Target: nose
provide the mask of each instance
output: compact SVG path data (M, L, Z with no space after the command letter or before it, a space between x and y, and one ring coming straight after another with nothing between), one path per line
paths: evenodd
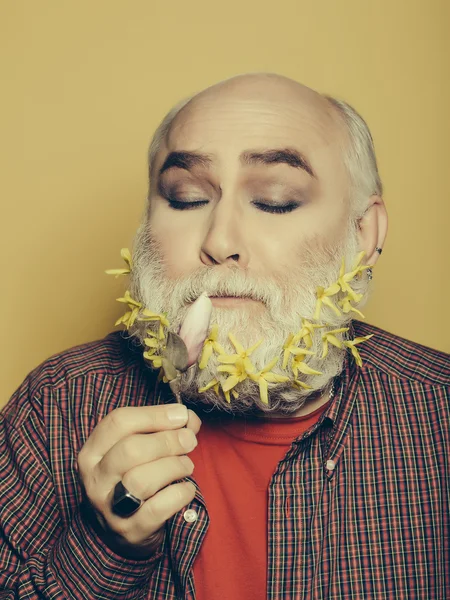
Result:
M248 267L249 255L246 240L244 224L238 209L234 203L223 196L222 197L212 211L208 224L208 228L202 244L200 258L205 265L214 265L232 263L244 268Z

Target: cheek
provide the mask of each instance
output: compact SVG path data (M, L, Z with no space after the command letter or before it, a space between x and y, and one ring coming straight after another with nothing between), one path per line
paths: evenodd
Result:
M265 226L261 223L259 230L253 229L250 235L252 239L252 266L260 271L268 274L279 271L284 272L297 266L302 263L304 250L313 248L316 244L320 246L332 247L335 243L340 242L346 230L348 216L346 211L340 206L329 206L313 205L304 210L300 210L286 219L273 218L269 226Z
M199 258L200 235L197 228L192 226L187 227L185 221L181 222L178 214L159 209L155 209L150 212L149 223L152 230L152 235L160 250L162 260L166 269L165 273L167 277L172 278L184 276L193 271L201 265Z

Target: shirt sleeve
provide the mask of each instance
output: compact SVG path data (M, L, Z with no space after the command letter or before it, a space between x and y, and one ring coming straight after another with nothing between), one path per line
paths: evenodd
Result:
M157 554L149 560L132 560L118 555L106 545L84 518L77 498L68 499L68 505L75 507L65 513L57 489L65 483L57 480L51 467L45 431L52 431L52 425L44 422L30 401L24 402L28 386L24 384L0 415L0 599L25 598L35 600L39 599L120 598L145 598L149 580L162 553Z

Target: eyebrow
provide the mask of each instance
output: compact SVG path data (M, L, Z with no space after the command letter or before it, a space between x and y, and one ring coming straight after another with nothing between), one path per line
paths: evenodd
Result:
M262 151L253 151L245 152L240 156L242 164L255 165L263 165L286 164L292 167L301 169L307 172L312 177L317 178L309 162L303 154L297 150L292 148L284 148L282 149L270 149Z
M303 154L297 150L292 148L283 148L281 149L270 149L258 151L245 151L240 156L241 163L245 165L267 165L286 164L294 168L302 169L312 177L317 178L309 162ZM211 155L188 151L178 151L169 153L159 171L159 175L172 168L179 168L189 170L195 167L209 168L212 164L213 160Z
M201 167L206 168L210 167L213 162L211 156L194 152L180 151L178 152L170 152L159 171L160 175L169 169L174 167L183 169L190 170L194 167Z

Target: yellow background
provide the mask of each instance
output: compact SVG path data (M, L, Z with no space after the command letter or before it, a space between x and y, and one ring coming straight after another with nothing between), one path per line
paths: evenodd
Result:
M282 73L317 89L346 99L364 115L374 135L390 218L390 235L375 273L376 291L366 313L370 322L418 342L449 351L449 208L450 169L448 151L450 91L449 1L445 0L294 0L274 2L235 0L219 3L208 0L176 1L150 0L3 0L0 5L0 34L6 84L1 95L2 229L2 335L0 363L2 367L0 404L4 403L30 370L47 357L65 348L106 335L122 308L114 302L124 283L102 274L105 268L120 266L119 248L130 244L141 213L146 192L146 148L152 132L168 108L179 99L221 79L243 72L264 70Z

